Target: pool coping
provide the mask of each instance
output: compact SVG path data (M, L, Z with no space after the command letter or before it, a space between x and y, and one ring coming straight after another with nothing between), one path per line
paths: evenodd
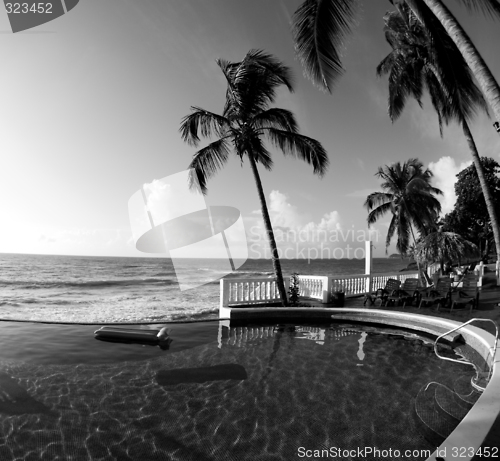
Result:
M445 460L458 459L463 461L472 460L479 448L492 448L483 446L495 422L500 423L500 368L496 365L500 360L500 346L496 351L495 358L488 360L488 355L494 350L495 342L495 336L482 329L472 325L468 325L460 329L460 333L465 338L467 343L477 351L484 359L493 364L493 372L490 380L485 390L462 421L440 446L431 455L426 461L436 461L438 457ZM417 314L377 309L349 308L285 308L281 307L265 308L239 308L221 308L225 312L220 312L221 316L233 320L250 320L279 318L283 320L308 319L306 320L322 319L343 320L382 324L419 331L438 336L464 323L448 319ZM453 340L454 334L444 337L449 340Z

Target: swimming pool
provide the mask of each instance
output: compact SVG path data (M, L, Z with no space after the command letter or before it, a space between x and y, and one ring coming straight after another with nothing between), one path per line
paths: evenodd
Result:
M223 460L287 460L304 458L305 450L355 450L361 447L375 447L381 450L435 450L415 429L409 414L417 392L431 380L449 384L454 377L472 373L470 367L441 361L415 336L403 336L400 331L377 330L359 325L340 325L336 323L255 323L228 328L224 322L204 322L168 325L172 342L167 350L148 345L105 343L92 337L97 326L59 325L1 322L0 330L0 460L16 459ZM428 455L424 454L407 459L426 459Z

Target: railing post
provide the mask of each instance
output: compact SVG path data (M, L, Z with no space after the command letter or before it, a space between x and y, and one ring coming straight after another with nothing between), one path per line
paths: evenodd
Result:
M229 282L226 282L224 279L220 279L220 299L219 318L230 318L230 309L228 308L229 300Z
M372 291L372 255L372 241L365 241L365 274L369 276L366 279L366 285L365 289L367 293L371 293Z
M496 263L496 282L497 286L500 285L500 260L497 260Z
M327 277L323 277L322 287L323 289L323 296L322 303L325 304L329 302L330 300L331 286L330 277L326 276Z

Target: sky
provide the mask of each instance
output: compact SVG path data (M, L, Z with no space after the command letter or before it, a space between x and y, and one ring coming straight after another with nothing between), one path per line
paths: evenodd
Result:
M227 86L215 59L240 61L250 49L262 49L280 59L294 73L294 93L280 89L275 105L294 112L302 134L319 140L328 152L331 167L323 178L316 177L309 165L272 149L274 164L273 172L259 171L280 249L288 257L363 257L364 239L374 240L374 256L386 256L385 239L390 215L368 230L364 202L369 193L381 190L375 174L378 167L418 157L434 174L433 184L444 192L441 202L444 213L453 209L455 175L472 161L459 126L447 126L441 139L436 117L428 100L424 100L424 110L411 100L400 119L393 124L387 115L388 79L376 78L375 67L391 51L383 35L383 15L393 7L387 0L360 0L356 24L342 49L345 72L330 94L321 92L306 79L295 55L290 29L291 16L300 4L300 0L81 0L75 8L60 18L24 32L12 34L6 13L0 15L1 100L0 173L0 252L110 256L166 256L138 251L131 226L129 200L137 193L176 173L185 171L196 149L183 142L178 131L181 121L193 105L221 114ZM239 242L252 258L268 256L256 188L249 165L234 155L223 170L210 180L204 205L232 207L240 211L246 234ZM478 14L472 16L455 1L445 1L466 30L496 78L500 79L498 52L500 22ZM480 113L470 125L481 155L500 161L500 138L492 127L493 120ZM387 253L395 252L394 241Z

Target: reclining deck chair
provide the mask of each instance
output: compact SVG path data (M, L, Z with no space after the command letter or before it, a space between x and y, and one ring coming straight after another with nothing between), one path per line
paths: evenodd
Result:
M439 305L444 304L449 302L450 297L451 281L450 277L445 277L438 279L436 287L430 287L429 289L422 293L418 307L420 309L423 302L432 304L437 302Z
M479 303L479 295L478 276L472 277L464 278L462 287L460 287L451 292L450 303L449 307L451 313L455 308L455 310L464 309L470 304L470 313L472 313L472 309L477 308ZM439 312L439 306L438 309Z
M418 288L419 280L416 278L407 278L404 282L401 288L394 290L392 294L388 296L386 302L386 306L392 303L399 305L403 301L403 309L408 301L410 304L410 306L415 298L418 302L419 292Z
M379 288L374 292L370 294L366 294L365 296L363 305L366 305L367 300L370 300L371 305L374 305L377 299L381 299L381 307L387 300L388 296L392 295L394 291L399 289L401 281L392 278L388 279L384 288Z

